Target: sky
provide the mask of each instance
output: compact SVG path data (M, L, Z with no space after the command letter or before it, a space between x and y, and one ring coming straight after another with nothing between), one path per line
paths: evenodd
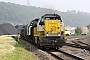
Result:
M27 2L29 1L29 5L39 7L48 8L61 11L63 12L64 10L64 12L68 10L74 10L78 11L78 10L82 12L85 12L90 13L90 0L4 0L0 0L1 3L1 1L5 2L9 2L18 4L23 5L27 5L28 3Z

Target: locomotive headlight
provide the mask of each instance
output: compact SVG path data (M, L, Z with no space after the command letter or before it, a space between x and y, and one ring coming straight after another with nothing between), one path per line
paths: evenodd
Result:
M58 36L60 36L60 32L58 32Z
M47 31L46 36L49 36L48 32Z
M55 43L57 42L56 40Z

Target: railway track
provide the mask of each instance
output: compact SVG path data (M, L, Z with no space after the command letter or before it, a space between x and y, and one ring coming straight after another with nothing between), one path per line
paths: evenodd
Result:
M63 49L62 48L58 50L44 50L44 51L42 51L42 52L48 52L46 54L43 53L42 54L40 54L41 52L37 53L36 55L39 55L40 57L44 57L46 59L46 57L47 57L47 60L52 60L51 58L50 59L48 57L53 57L53 58L56 58L54 60L87 60L86 58L84 59L83 57L80 57L80 56L76 56L77 54L75 55L75 54L73 54L73 53L76 53L75 51L72 51L73 53L68 53L67 50L65 50L66 49L66 47L63 48ZM86 46L82 46L76 43L74 43L72 44L72 43L66 43L66 45L67 47L72 47L72 50L76 50L76 49L73 49L73 48L81 49L82 52L82 49L86 49ZM84 44L84 43L78 42L82 44ZM48 56L49 53L51 56ZM85 45L87 45L86 43ZM46 55L44 56L44 55ZM45 57L45 56L47 56ZM30 48L31 49L31 48ZM39 49L39 48L38 48ZM42 50L42 49L41 49ZM69 50L69 49L68 49ZM39 55L40 54L40 55ZM82 54L83 55L83 54ZM90 55L89 55L90 56ZM41 59L42 59L42 58Z
M67 46L78 48L83 49L90 50L90 44L82 42L81 40L85 40L90 38L89 36L82 36L84 37L72 38L67 41L70 41L66 43L66 47Z
M80 43L86 45L90 45L85 43L84 43L80 41L77 41Z
M74 43L82 46L86 46L90 44L88 44L84 43L80 41L71 41Z
M76 48L89 50L89 47L87 46L82 46L76 43L77 44L66 43L66 46L75 47Z
M51 50L48 51L46 51L58 60L85 60L81 58L74 55L68 53L61 50L49 51Z
M90 55L90 54L88 54L89 49L88 46L89 44L84 43L78 40L87 39L85 37L83 38L74 38L77 39L73 41L72 39L72 43L66 43L67 48L65 50L65 46L62 50L62 48L56 51L46 51L58 60L88 60ZM72 47L70 52L70 50L69 48L67 53L67 49L68 47ZM83 52L83 49L88 50L87 52ZM75 48L76 48L77 49L75 49ZM75 51L76 50L76 53Z

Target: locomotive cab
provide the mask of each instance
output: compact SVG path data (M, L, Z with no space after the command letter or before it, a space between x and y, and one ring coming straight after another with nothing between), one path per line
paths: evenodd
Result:
M52 48L61 47L64 45L66 37L64 33L65 31L64 25L62 21L60 16L56 14L45 14L45 15L41 17L41 20L40 18L37 24L37 30L36 28L38 35L38 39L39 41L38 42L40 46L49 47L54 47Z

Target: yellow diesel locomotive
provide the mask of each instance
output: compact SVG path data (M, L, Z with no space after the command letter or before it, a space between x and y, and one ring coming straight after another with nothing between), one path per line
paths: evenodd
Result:
M39 47L48 48L53 48L57 49L62 47L65 43L66 42L65 27L63 21L62 21L60 16L57 14L46 14L42 16L40 17L42 18L32 20L29 25L28 23L21 31L20 37L21 36L23 38L24 38L32 43L33 43L39 46Z

